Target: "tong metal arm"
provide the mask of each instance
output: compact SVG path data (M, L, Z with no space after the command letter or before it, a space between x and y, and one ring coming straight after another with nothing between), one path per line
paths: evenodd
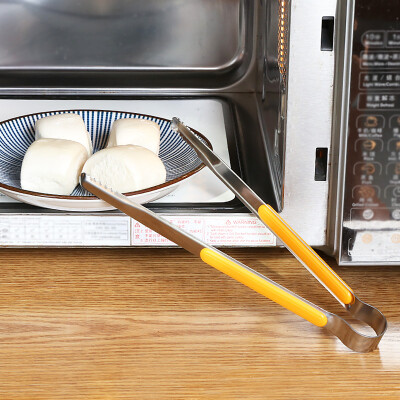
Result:
M348 331L349 324L343 325L343 320L336 316L330 315L326 326L343 341L346 345L359 351L369 351L377 345L385 332L387 325L385 317L375 308L364 303L356 297L353 291L324 261L281 217L272 207L264 203L262 199L236 174L183 123L177 118L173 118L171 122L172 129L179 133L190 145L205 164L242 202L261 222L281 240L286 247L299 261L346 309L353 317L366 323L374 329L378 336L367 337L354 335L353 330Z
M83 173L80 179L82 186L95 195L156 232L201 258L204 262L286 308L317 326L327 328L334 334L347 346L355 351L364 352L373 350L379 342L386 329L386 319L378 310L361 302L354 295L354 300L349 310L356 318L363 320L374 328L378 335L372 337L363 335L357 332L341 318L322 309L255 271L224 253L206 244L175 226L146 208L131 201L126 197L102 185L89 176Z

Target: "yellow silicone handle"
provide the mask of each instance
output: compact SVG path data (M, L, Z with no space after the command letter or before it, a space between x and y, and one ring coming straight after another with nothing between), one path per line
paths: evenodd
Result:
M345 304L352 304L354 301L354 295L350 287L315 253L286 223L273 208L267 205L261 205L258 210L259 216L272 231L275 235L279 237L296 256L323 282L325 283L336 297Z
M207 248L203 248L200 253L201 258L204 262L243 284L266 297L270 299L303 318L317 326L322 327L327 324L327 317L323 312L289 293L283 289L266 280L242 266L227 258L214 250Z

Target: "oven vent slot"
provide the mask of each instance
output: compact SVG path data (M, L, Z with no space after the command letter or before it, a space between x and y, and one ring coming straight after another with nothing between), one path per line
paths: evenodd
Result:
M287 73L288 49L288 28L289 30L288 22L288 10L289 6L287 0L280 0L279 11L278 41L278 62L281 79L284 88L286 87Z
M322 18L321 40L321 51L333 51L334 33L334 17L327 17L327 16Z
M328 152L328 148L316 148L315 169L315 175L314 180L317 181L326 181L327 177L327 166Z

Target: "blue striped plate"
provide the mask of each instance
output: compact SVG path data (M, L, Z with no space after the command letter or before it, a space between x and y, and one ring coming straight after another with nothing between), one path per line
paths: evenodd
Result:
M48 116L66 113L74 113L80 115L86 123L87 129L91 136L94 152L103 149L106 145L112 124L115 120L123 118L135 118L151 120L159 124L161 131L160 151L159 156L165 165L167 173L166 183L150 188L125 194L137 203L145 203L162 197L169 193L185 180L201 170L204 166L194 150L176 133L171 128L169 120L152 116L127 112L96 110L63 110L31 114L11 119L0 123L0 192L18 200L43 207L69 211L82 211L109 210L113 208L108 204L96 198L79 186L74 191L70 196L51 195L23 190L20 185L20 175L21 165L26 151L34 140L35 134L35 123L38 119ZM203 136L195 131L199 138L211 148L210 142Z

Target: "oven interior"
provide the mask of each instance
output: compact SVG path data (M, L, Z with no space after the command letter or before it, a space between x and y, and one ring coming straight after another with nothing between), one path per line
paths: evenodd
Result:
M217 151L246 182L268 203L278 210L282 207L285 106L285 91L287 60L286 50L288 13L286 1L204 0L169 0L161 2L157 0L86 0L82 1L20 0L11 2L0 0L0 69L1 119L52 109L91 108L135 111L169 118L177 116L218 143ZM206 175L185 190L181 197L173 195L149 206L155 209L197 212L241 212L245 209L231 194L222 189L211 175ZM28 210L32 212L44 212L35 207L12 203L2 198L2 211ZM211 190L207 185L220 187Z

